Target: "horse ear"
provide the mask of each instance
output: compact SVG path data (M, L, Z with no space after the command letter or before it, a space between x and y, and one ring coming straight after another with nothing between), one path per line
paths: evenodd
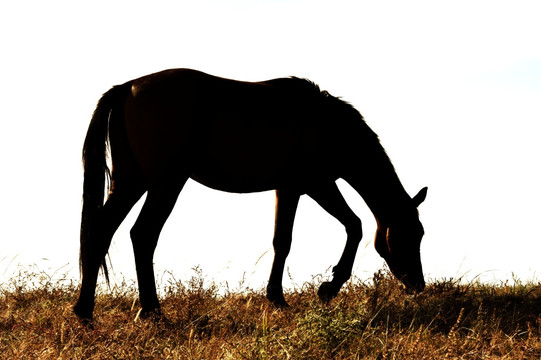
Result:
M426 199L427 193L427 187L425 187L419 191L417 195L415 195L412 199L415 206L417 207Z

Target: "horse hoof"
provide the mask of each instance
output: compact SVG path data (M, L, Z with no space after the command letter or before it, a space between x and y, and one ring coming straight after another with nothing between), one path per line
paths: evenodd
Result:
M158 308L158 309L149 310L145 311L146 310L141 310L139 314L135 317L136 321L138 318L153 322L157 324L167 324L170 322L169 321L165 315L160 311L162 310Z
M94 323L92 319L90 318L82 318L78 316L77 318L80 324L85 328L89 330L94 330Z
M332 299L336 297L339 291L339 288L337 289L332 282L323 282L320 286L318 292L318 296L323 303L327 303L331 301Z
M289 306L285 299L281 288L277 288L269 287L267 289L267 293L266 297L275 307L280 308L288 308Z
M76 305L73 307L73 311L82 325L86 327L92 328L93 319L92 318L92 314L87 311L82 310L80 306Z
M269 299L269 300L275 307L280 308L288 308L290 307L286 300L282 297L281 299L273 299L275 300Z

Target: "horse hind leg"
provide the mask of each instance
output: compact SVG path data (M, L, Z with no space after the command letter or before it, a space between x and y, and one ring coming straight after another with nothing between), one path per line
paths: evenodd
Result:
M86 241L86 245L81 247L81 259L82 283L79 298L73 310L77 316L85 321L91 321L94 307L95 290L100 266L104 260L109 248L113 235L116 231L132 207L137 202L144 192L143 187L123 186L115 182L114 190L109 196L106 202L99 212L93 224L91 224L90 238Z
M276 197L275 231L274 232L273 245L275 254L270 277L267 288L267 299L272 302L275 306L282 307L287 307L288 305L283 295L283 291L282 282L285 262L290 250L292 239L292 234L294 219L300 196L300 194L293 192L281 190L276 190Z
M347 233L347 239L344 251L338 263L333 269L333 278L331 282L323 282L318 291L318 295L323 302L327 302L333 299L338 293L342 285L350 278L355 258L359 244L362 238L362 225L360 220L349 207L344 199L335 183L332 183L309 192L308 195L312 198L324 209L344 225Z
M140 214L130 232L134 251L141 307L141 317L147 317L151 315L161 316L160 306L157 295L153 265L153 257L159 236L162 229L175 204L181 189L187 180L187 176L183 181L175 184L158 184L148 190L148 194Z

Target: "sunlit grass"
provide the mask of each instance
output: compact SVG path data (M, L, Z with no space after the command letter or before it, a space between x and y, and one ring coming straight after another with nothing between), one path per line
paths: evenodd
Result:
M0 304L0 358L5 359L240 359L441 359L445 358L484 359L539 359L541 355L541 284L516 282L491 285L445 280L429 284L424 292L415 296L406 296L399 283L386 272L377 272L371 281L351 280L335 300L326 305L319 303L316 293L318 284L309 283L285 295L291 307L287 309L276 309L265 299L263 291L246 290L241 293L232 291L220 294L218 285L208 285L200 271L196 271L194 277L187 282L171 281L162 285L162 308L169 321L157 323L138 319L137 292L133 284L125 284L98 292L93 328L83 327L70 311L77 297L77 283L65 280L53 281L45 274L22 273L10 282L2 285Z

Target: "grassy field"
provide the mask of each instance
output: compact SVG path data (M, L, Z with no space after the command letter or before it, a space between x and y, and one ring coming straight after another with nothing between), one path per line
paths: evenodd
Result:
M0 315L0 359L541 359L541 284L523 284L519 282L490 286L477 283L464 284L454 281L442 281L429 284L425 292L415 296L406 296L397 282L387 273L379 272L369 281L350 281L338 297L328 305L320 304L316 296L317 284L305 284L302 289L285 295L291 306L287 309L276 309L267 302L261 290L218 295L217 286L204 286L203 276L196 276L185 283L170 283L162 288L162 307L169 321L158 323L138 319L137 293L131 285L99 291L93 328L83 327L71 312L77 293L77 284L52 282L43 274L21 276L1 286Z

